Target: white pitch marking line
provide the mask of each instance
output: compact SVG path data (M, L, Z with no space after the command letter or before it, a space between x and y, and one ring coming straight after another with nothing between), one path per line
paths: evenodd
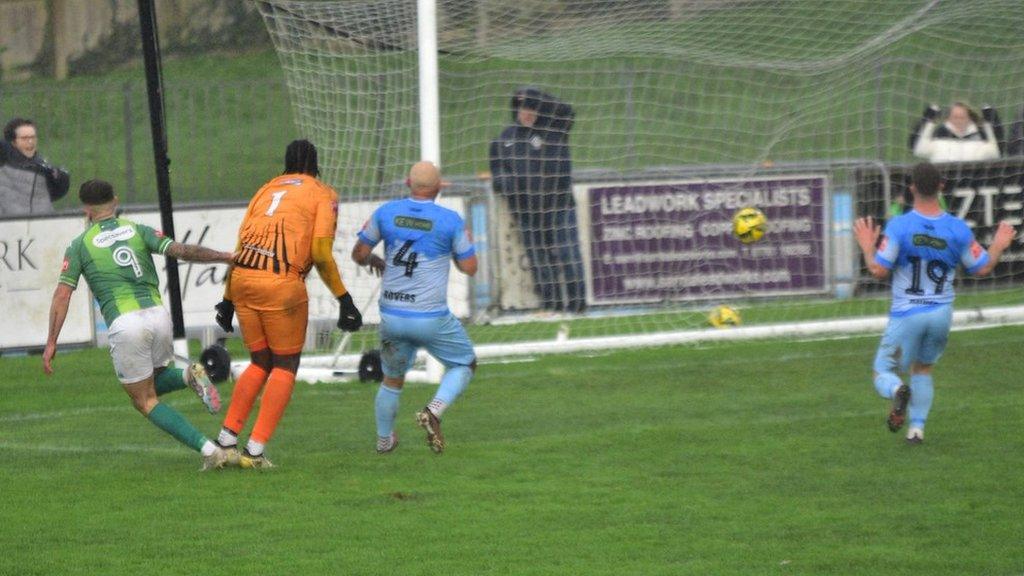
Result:
M79 446L44 444L27 444L7 442L0 442L0 450L14 450L59 453L104 453L115 452L140 453L183 454L183 448L169 448L134 445L84 446Z
M0 423L29 421L53 418L61 418L102 413L115 412L127 414L137 414L129 402L117 405L99 406L66 409L51 411L16 413L0 416ZM173 407L178 408L194 402L180 401L170 402L166 401L161 402Z
M11 422L18 422L54 418L59 418L108 412L126 412L131 411L131 406L119 405L117 406L103 406L79 408L45 412L39 412L17 413L0 417L0 423Z

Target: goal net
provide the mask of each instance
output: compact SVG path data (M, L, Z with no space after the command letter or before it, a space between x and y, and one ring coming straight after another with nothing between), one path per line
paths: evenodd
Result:
M903 210L914 145L926 136L921 114L931 102L941 106L932 128L943 126L954 102L969 104L969 121L983 137L969 155L941 167L949 181L943 198L948 210L967 219L979 240L987 244L998 220L1021 225L1024 159L1019 127L1024 107L1024 14L1015 0L952 2L913 0L808 1L680 0L437 0L441 162L450 181L443 200L463 214L476 239L482 271L471 281L454 272L449 299L479 347L487 353L539 352L662 342L666 333L698 338L881 328L888 305L886 286L869 280L859 261L851 229L854 216L870 215L881 221ZM356 300L375 322L377 280L352 266L347 257L356 230L379 201L404 195L402 183L410 164L420 158L417 64L417 8L415 0L319 2L257 1L285 71L297 125L320 149L325 177L340 193L338 258ZM957 277L958 307L966 317L1012 322L1024 294L1015 286L1024 271L1024 247L1016 240L991 279ZM732 234L732 216L745 206L757 206L767 218L767 232L761 241L745 245ZM737 310L743 326L726 332L708 329L707 313L721 304ZM321 318L334 318L333 299L322 293L312 307ZM375 346L371 332L348 342L348 353ZM337 349L337 335L315 340L325 353Z

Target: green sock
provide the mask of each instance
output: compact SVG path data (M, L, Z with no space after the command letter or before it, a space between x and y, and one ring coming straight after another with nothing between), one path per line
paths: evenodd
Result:
M159 403L151 411L148 416L149 420L155 425L182 443L198 452L208 439L190 423L178 412L169 406Z
M155 387L157 395L161 396L167 393L186 388L186 383L183 370L172 366L168 366L155 378Z

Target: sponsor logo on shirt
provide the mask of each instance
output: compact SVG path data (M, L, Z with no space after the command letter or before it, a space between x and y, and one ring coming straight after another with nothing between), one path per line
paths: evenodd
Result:
M396 216L393 221L396 227L414 229L424 231L431 231L434 223L430 220L406 216Z
M912 239L914 246L925 246L939 250L946 249L948 245L946 240L925 234L914 234Z
M394 291L388 290L383 290L383 297L387 300L415 303L416 295L403 292Z
M981 257L983 251L983 247L975 240L972 244L970 248L971 254L974 259L977 259Z
M888 241L887 237L883 235L881 238L881 241L879 245L878 250L880 252L884 252L887 246Z
M63 261L61 271L66 273L69 268L69 261L67 257L65 257Z
M92 243L99 248L106 248L111 246L117 242L127 240L135 236L136 232L134 227L129 225L124 225L112 230L105 231L98 234L93 238Z
M276 252L273 250L264 248L257 244L252 244L246 243L242 245L243 251L251 251L264 256L272 258L276 256Z

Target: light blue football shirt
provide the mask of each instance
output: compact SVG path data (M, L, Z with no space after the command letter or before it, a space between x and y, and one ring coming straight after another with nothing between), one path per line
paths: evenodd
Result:
M958 264L963 264L968 273L973 273L990 261L988 253L975 239L971 230L964 221L947 213L937 216L925 216L915 210L893 219L887 224L882 241L875 255L876 262L893 271L891 316L898 317L922 312L952 303L955 297L953 284Z
M448 314L447 291L451 257L461 261L474 255L475 249L460 215L429 200L417 200L406 198L385 203L376 210L357 235L360 242L373 247L383 240L386 264L379 301L381 313L411 317L434 317Z

